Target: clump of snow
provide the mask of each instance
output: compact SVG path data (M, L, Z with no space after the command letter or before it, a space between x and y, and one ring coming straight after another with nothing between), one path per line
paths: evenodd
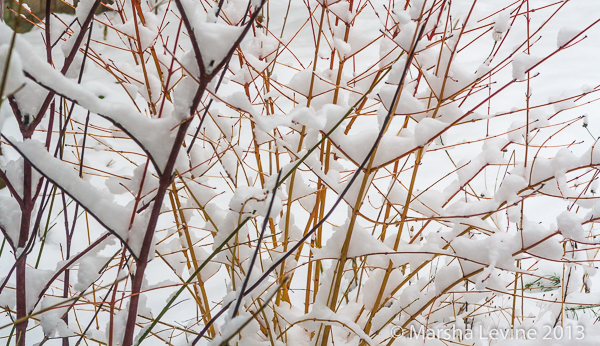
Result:
M228 318L225 322L221 327L221 334L213 339L209 344L211 346L215 346L223 344L223 341L233 337L234 333L240 332L243 325L245 323L252 318L249 312L240 312L239 315L232 318ZM249 328L244 328L245 331Z
M90 16L90 12L96 1L94 0L83 0L79 1L77 6L75 10L75 13L80 26L84 23L89 14Z
M568 99L579 93L576 91L562 91L560 95L551 95L548 99L549 102L554 103L554 110L557 112L574 107L576 105L573 99Z
M560 29L557 35L557 48L561 48L579 34L580 34L581 30L568 26L565 26Z
M70 307L69 299L62 298L51 296L45 296L41 305L42 309L49 309L41 315L40 324L45 336L49 338L58 337L68 337L76 335L67 325L62 318L65 313L67 313Z
M501 202L505 201L509 204L515 203L520 200L518 193L528 185L524 178L515 174L511 174L506 176L502 182L502 184L496 193L494 197L495 200Z
M562 235L566 238L572 239L574 240L585 241L584 232L582 225L582 219L575 214L569 211L564 211L557 216L557 221L558 229Z
M0 47L0 83L4 80L6 80L4 88L0 97L4 98L5 96L13 93L25 84L25 79L19 54L14 49L10 58L10 63L7 65L10 46L7 44L2 44Z
M408 12L401 9L395 9L395 11L391 13L396 16L395 17L398 22L403 25L411 21L411 17L409 13Z
M569 170L577 166L579 162L579 158L574 155L570 150L566 148L562 148L556 153L555 157L551 160L551 164L554 172L554 175L558 177L565 174Z
M221 266L221 264L217 262L210 260L200 272L200 277L204 280L208 279L217 273ZM195 246L194 251L196 258L198 267L211 255L201 247ZM189 269L190 274L194 272L194 268Z
M410 51L411 45L415 36L415 32L417 28L417 24L412 21L400 26L400 32L394 40L399 46L406 51ZM411 13L412 15L412 10Z
M457 255L470 260L460 260L461 266L464 273L468 274L483 267L488 267L501 268L507 270L515 270L514 259L512 254L520 250L520 238L506 233L496 233L488 237L482 239L478 239L461 237L455 238L452 242L452 248ZM474 252L473 249L479 249Z
M369 345L374 345L376 344L370 336L365 333L362 329L353 319L338 313L332 311L327 306L315 304L311 312L299 318L300 325L310 329L311 323L314 319L318 319L319 322L325 325L336 326L340 323L347 328L346 331L350 331L354 333Z
M8 240L13 246L17 246L19 237L19 232L21 216L21 211L20 207L14 198L0 196L0 226L5 233L8 238Z
M14 310L16 305L16 294L15 290L7 289L3 289L0 293L0 306L7 307ZM6 277L0 277L0 283L4 283L7 279Z
M494 40L496 41L500 41L502 39L503 35L510 27L510 22L509 24L510 16L510 12L506 10L505 10L498 15L495 21L494 27L492 32Z
M194 26L194 32L200 48L204 65L206 72L210 74L213 70L226 56L228 52L232 49L234 42L238 39L242 32L243 28L220 23L197 22Z
M352 49L351 45L347 42L343 41L343 40L338 38L334 38L333 42L335 47L338 51L342 59L348 56L350 53Z
M425 108L423 103L412 95L412 85L403 85L398 104L395 115L410 115L419 121L424 115ZM383 120L392 106L392 101L394 96L397 92L397 85L386 85L381 88L379 95L383 105L379 108L378 117L379 126L381 126ZM396 63L393 67L387 82L397 84L400 79L402 70L405 65Z
M416 125L415 130L415 144L418 146L422 146L429 142L430 140L434 139L436 135L442 132L448 125L436 119L429 118L425 118Z
M267 62L276 51L278 49L280 42L272 35L266 35L261 31L257 31L256 36L252 38L251 42L248 47L245 47L244 51L252 58L248 61L252 68L248 66L243 66L240 70L244 70L248 78L245 83L250 83L252 78L251 75L254 75L254 68L261 72L268 66ZM247 60L248 56L246 56Z
M84 256L79 263L79 268L77 272L77 277L78 281L74 288L76 291L82 292L85 290L94 282L100 277L100 272L102 268L106 265L109 259L110 258L95 255L91 256Z
M302 206L307 210L312 210L316 201L316 194L314 194L316 188L309 187L304 181L302 175L297 171L295 175L292 193L290 195L290 191L291 184L286 184L288 190L288 194L290 201L294 201L299 199Z
M547 238L551 235L551 231L547 229L540 224L528 221L523 222L523 248L529 248L527 252L531 254L541 256L545 258L559 260L563 257L563 248L559 242L555 240L557 239ZM540 243L541 239L548 239ZM537 245L530 249L535 243Z
M212 157L209 151L205 148L198 146L193 146L189 154L191 169L192 167L191 173L193 177L199 177L203 175L210 167L209 163Z
M366 255L372 253L383 253L392 252L394 251L375 238L361 226L355 223L352 232L347 254L350 257L357 257ZM322 249L313 249L316 258L339 258L341 253L342 247L348 234L350 219L347 219L345 224L337 229Z
M453 265L449 265L451 266L446 266L441 269L436 273L435 280L435 292L437 296L441 295L443 291L449 287L455 282L463 277L462 273L459 266Z
M254 187L240 186L236 190L230 201L229 206L232 211L245 214L256 212L260 215L266 217L269 205L273 197L268 190ZM279 213L282 208L281 199L277 196L275 196L275 200L272 207L270 217L273 217Z
M27 267L25 273L27 285L26 288L26 309L28 313L31 313L35 307L38 301L40 294L49 282L48 282L54 274L54 271L50 270L44 270Z
M536 57L524 53L520 53L514 56L512 65L513 69L513 78L517 80L524 80L526 77L525 73L535 65L540 59Z
M279 114L274 114L266 116L258 115L253 115L253 119L256 124L258 129L262 130L264 132L268 132L274 129L279 126L285 126L290 127L292 119L288 116Z
M424 6L426 1L424 0L413 0L410 7L409 11L408 11L412 19L418 19L421 15Z
M156 245L156 252L161 255L162 259L167 262L172 269L174 273L181 276L185 267L185 262L186 260L183 254L182 249L181 243L178 238L174 238L169 241L163 241Z
M152 45L153 45L158 35L158 29L160 25L160 21L154 13L149 11L144 13L144 15L146 22L144 26L139 26L138 29L140 35L140 39L141 49L145 50Z
M126 235L124 238L125 242L131 250L135 255L139 255L140 252L143 245L150 218L152 207L156 202L154 201L150 203L150 207L146 208L143 212L137 214L132 225L127 231ZM149 252L149 260L152 260L154 257L154 250L152 247ZM133 205L133 200L124 210L131 212ZM151 244L155 244L154 239Z
M257 114L254 108L246 96L243 92L236 92L226 98L227 103L234 107L239 109L252 115L256 115Z
M349 23L352 19L352 14L350 11L349 6L350 2L341 1L334 4L328 6L328 9L345 23Z
M293 108L293 110L287 115L292 118L292 121L306 126L313 129L318 130L323 130L326 124L326 119L323 117L318 117L315 112L314 108L300 107Z

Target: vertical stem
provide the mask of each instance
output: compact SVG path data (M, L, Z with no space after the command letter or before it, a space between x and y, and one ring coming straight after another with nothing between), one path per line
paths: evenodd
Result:
M27 254L24 250L22 254L16 253L16 298L17 318L20 322L15 325L16 335L16 346L25 346L25 339L28 321L27 317L26 287L26 262ZM19 235L19 239L17 245L17 249L25 249L29 235L31 207L31 165L25 160L23 160L23 178L24 184L21 209L21 219ZM6 65L1 67L5 72L0 83L0 107L3 100L2 96L4 91L7 80L9 63L10 63L16 39L16 34L20 21L23 6L19 1L18 14L15 27L6 61ZM30 138L23 132L23 138Z
M45 32L46 48L47 62L52 64L52 45L50 32L51 28L51 0L46 0L45 17ZM3 0L0 0L0 5L3 5ZM0 15L3 10L3 7L0 11Z
M151 214L146 231L139 256L135 261L136 267L132 283L132 292L130 300L124 338L122 346L131 346L133 342L133 337L134 333L140 294L145 270L147 266L154 233L162 205L165 194L172 181L172 174L177 156L192 118L189 118L181 124L179 128L167 163L164 169L160 174L159 184L152 208Z
M29 238L31 214L33 207L33 202L31 196L31 187L32 169L31 165L27 160L23 160L23 180L24 184L23 191L23 203L18 248L24 252L17 257L16 276L16 292L17 320L21 320L16 325L16 346L25 346L25 338L28 322L27 300L26 267L27 253L25 250Z
M345 263L348 257L348 252L355 222L367 191L367 186L370 182L370 177L375 175L378 170L373 168L373 163L381 140L385 133L398 106L402 90L407 73L412 63L417 45L423 35L424 30L426 26L426 21L415 34L407 60L395 94L392 100L390 110L386 116L378 135L370 151L355 173L356 178L364 167L364 177L353 208L351 217L342 247L339 260L336 265L335 277L330 288L327 300L327 304L332 311L336 311L337 302L344 270ZM322 336L320 340L322 346L326 346L328 341L331 330L331 325L326 325ZM419 162L422 150L421 148L417 157L417 163ZM350 186L351 180L347 185ZM408 198L411 197L409 192Z
M68 225L67 220L67 205L65 202L65 193L62 194L63 200L63 204L64 208L63 212L65 217L65 222L66 244L66 254L64 260L68 260L70 258L71 242L71 236ZM69 292L70 271L67 267L64 272L63 293L63 298L68 298ZM69 342L67 336L62 339L62 346L68 346ZM68 327L68 311L63 318L63 320ZM75 214L77 213L75 210Z
M172 182L172 188L173 190L170 197L174 206L174 210L179 212L174 215L177 224L177 229L182 229L183 233L179 235L185 237L187 245L187 249L190 254L191 260L187 258L187 254L184 249L183 253L188 261L188 267L190 267L190 261L194 271L198 271L199 262L195 253L194 247L189 230L179 198L176 187L174 182ZM197 275L198 285L195 287L201 291L196 295L201 294L203 300L200 302L199 307L202 314L202 318L205 324L206 325L211 318L210 306L207 294L204 285L204 281L201 276L201 271ZM212 337L216 334L212 325L209 331L209 336Z
M320 45L323 22L325 17L326 8L323 4L317 33L317 37L315 49L315 53L313 59L313 64L309 90L307 97L307 107L309 107L313 98L313 93L316 69L318 60L318 52ZM293 194L294 185L296 174L296 170L294 170L288 183L289 185L289 191L290 201L287 205L286 210L285 226L284 231L284 236L282 237L283 251L287 253L288 245L288 237L290 226L291 205L293 201L290 199ZM276 304L279 305L282 300L289 302L289 296L286 289L290 286L284 286L279 292L276 299ZM300 140L297 149L298 153L301 150L306 128L302 125L302 131L300 135ZM281 274L279 277L279 283L283 282L285 270L285 260L281 266ZM287 282L289 285L291 280Z
M17 260L16 273L16 282L17 292L16 296L17 319L19 320L27 315L26 310L26 281L25 277L26 261L26 257L21 257ZM16 346L25 346L25 335L28 323L28 319L24 319L17 323L15 328L16 330Z
M527 72L526 93L525 99L526 101L526 119L525 144L524 165L524 169L527 170L529 135L530 102L530 72ZM516 307L518 283L519 277L519 272L515 271L514 285L513 290L513 300L511 316L511 327L513 334L515 329ZM527 54L530 54L530 28L529 5L528 0L524 0L526 3L526 29L527 40L526 50ZM520 217L520 226L521 246L524 247L523 231L524 207L525 200L521 200ZM517 267L520 268L520 260L516 260ZM523 295L523 290L521 290L521 295Z

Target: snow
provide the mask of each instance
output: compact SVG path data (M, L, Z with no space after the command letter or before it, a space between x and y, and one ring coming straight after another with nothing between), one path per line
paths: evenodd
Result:
M435 291L438 296L447 288L450 287L457 281L463 277L463 275L459 266L444 266L441 270L437 272L435 279Z
M235 192L229 203L230 210L241 214L254 213L255 211L260 215L266 217L272 197L268 190L252 187L239 187ZM276 196L271 211L271 217L278 214L282 208L280 197Z
M11 160L4 164L5 173L9 181L15 181L13 187L17 194L21 197L23 196L24 184L23 179L17 179L23 175L23 165L24 161L23 158L19 158L15 160Z
M17 39L15 47L16 51L24 55L22 59L24 71L30 75L39 83L45 86L50 87L58 93L76 101L80 105L97 114L106 118L130 133L137 142L141 144L142 148L148 152L159 170L164 168L171 148L169 144L173 142L174 133L170 130L178 124L174 118L158 119L149 119L131 107L123 104L117 104L105 101L75 82L66 78L35 55L26 53L34 49L27 42ZM0 45L10 37L11 31L4 23L0 23Z
M315 204L317 196L314 193L316 192L316 188L310 187L305 183L303 178L301 174L296 174L294 179L293 190L290 195L291 184L286 184L288 195L291 201L299 200L302 206L307 210L312 210Z
M354 225L347 252L347 257L357 257L367 255L373 253L382 253L393 252L393 250L386 246L381 242L373 238L374 237L359 225ZM332 237L329 239L324 247L320 249L314 249L315 258L340 258L342 247L348 235L348 230L349 224L346 223L335 231Z
M579 158L574 155L569 149L563 148L556 153L554 158L550 161L554 174L554 176L558 177L565 174L569 170L577 166L579 162Z
M259 71L262 72L268 67L267 61L276 53L280 43L274 36L268 36L261 32L257 32L257 36L253 37L252 42L245 50L249 56L249 61L252 68L249 66L244 66L239 70L245 72L248 78L243 81L246 83L251 83L251 75L254 76L257 74L251 72Z
M67 325L62 319L64 314L68 312L69 308L69 303L68 299L49 296L43 298L41 305L41 309L46 310L41 316L40 323L45 336L49 338L60 337L70 337L76 335Z
M341 57L345 58L349 55L352 50L352 49L351 45L347 42L343 41L343 40L338 38L334 38L334 46L338 51Z
M502 34L506 32L510 27L510 12L506 10L502 12L497 16L493 29L494 37L494 41L498 41L502 38Z
M414 133L415 140L415 144L418 146L423 146L431 140L438 134L442 132L446 128L447 124L435 119L425 118L418 123L415 128L415 135Z
M112 332L112 339L115 344L121 344L124 336L128 309L128 304L125 304L122 309L115 314L114 319L112 323L113 327ZM110 330L109 325L110 321L108 321L106 325L105 334L106 340L110 340Z
M0 305L3 306L8 307L14 310L16 305L16 294L15 290L4 288L0 293ZM5 282L6 278L7 277L2 277L0 282Z
M253 115L253 119L257 126L257 128L265 132L268 132L280 126L290 126L292 119L287 115L275 114L266 116L258 115Z
M582 225L582 219L575 214L569 211L564 211L557 216L557 221L558 229L563 236L570 239L581 241L585 241L584 232Z
M251 315L247 313L239 313L241 314L231 319L225 323L222 327L222 335L218 336L217 338L213 339L209 345L222 345L223 341L228 339L234 336L234 335L241 327L246 321L251 319Z
M397 107L396 114L401 115L407 114L413 116L419 120L424 116L425 107L421 101L411 95L412 91L410 85L404 87L400 96ZM380 108L379 111L378 118L380 126L383 120L390 110L392 98L393 98L397 91L397 85L384 85L379 92L379 95L385 106ZM405 65L401 59L400 63L394 64L391 72L388 78L388 83L398 83Z
M400 33L394 40L399 46L406 51L410 51L411 46L413 39L415 35L415 31L417 28L417 24L412 21L400 26Z
M345 23L349 23L352 19L352 14L350 11L348 2L347 2L342 1L338 2L328 6L328 9Z
M292 118L292 121L303 125L316 130L323 130L326 124L326 120L322 117L317 116L315 110L312 108L303 107L299 106L301 107L296 107L287 115Z
M518 251L520 247L517 237L502 233L496 233L491 236L481 239L470 239L462 237L455 238L452 242L452 249L458 255L471 261L460 261L463 273L467 275L484 266L486 266L508 270L515 270L514 260L512 254ZM479 249L474 252L473 249Z
M20 226L21 216L21 211L20 207L16 201L12 198L4 196L0 196L0 227L3 233L7 235L10 241L13 246L17 246L19 237Z
M26 83L19 54L13 50L9 63L7 65L10 46L7 44L0 44L0 83L6 81L4 87L0 96L5 97L12 94Z
M40 298L40 294L49 282L50 278L54 275L54 271L50 270L46 270L31 268L26 268L25 272L27 285L26 288L26 310L28 314L32 312L38 302Z
M252 115L256 115L256 112L247 97L241 92L237 92L227 97L226 101L232 106L248 113Z
M104 257L95 255L88 255L81 259L79 263L79 267L77 271L77 284L74 285L74 289L81 292L85 291L88 287L100 277L100 273L104 266L109 262L109 258Z
M27 140L23 142L18 142L11 138L10 141L32 164L34 168L56 184L64 191L74 198L100 222L104 225L123 241L127 241L129 237L128 230L132 211L124 207L114 203L106 198L104 193L100 191L88 182L79 178L77 171L73 169L67 164L51 156L39 142L32 140Z
M503 202L505 201L509 204L514 203L520 199L518 193L528 185L524 178L513 174L506 176L502 183L502 184L496 193L494 197L495 201Z
M78 2L77 6L75 10L75 14L77 18L79 25L82 26L88 16L89 15L92 8L96 1L94 0L83 0L79 2Z
M555 239L549 238L553 232L539 224L531 222L524 222L523 240L523 248L529 248L536 244L536 246L526 251L529 252L528 253L546 258L560 260L563 255L563 249L560 243L556 242ZM545 239L546 241L540 242Z
M353 162L357 165L360 165L371 149L380 131L374 128L367 128L360 132L355 134L344 134L344 123L342 122L334 131L330 136L330 138L337 148ZM410 150L418 146L414 139L410 137L403 137L397 136L391 133L387 133L382 138L376 151L373 163L375 167L391 161L406 154ZM317 117L322 118L326 118L327 122L323 131L329 132L346 116L347 112L343 107L328 105L317 112ZM421 127L422 135L418 138L424 141L431 139L432 131L423 127Z
M149 11L144 13L144 17L146 21L145 25L138 28L141 42L141 46L142 50L145 50L154 44L156 40L158 35L158 31L160 24L159 20L154 13Z
M564 27L562 27L559 31L557 37L557 48L561 48L565 45L575 37L580 34L581 30L568 26Z
M200 276L204 281L209 279L218 272L221 266L220 263L217 263L210 260L200 272ZM210 254L202 247L194 246L194 252L196 256L197 262L198 267L208 258ZM193 272L191 267L190 269L190 274Z
M523 53L519 53L514 56L512 65L513 69L513 78L518 80L522 80L526 78L525 74L528 70L540 60L539 58Z
M231 50L233 45L242 33L242 28L221 23L215 23L207 22L206 15L200 15L201 10L198 5L187 0L181 1L181 3L186 12L194 15L189 18L192 28L201 51L204 67L209 75L214 69L224 59L227 53Z
M354 333L359 337L365 341L369 345L375 345L371 337L362 331L362 328L349 318L345 316L335 313L328 308L322 306L320 307L315 307L310 313L303 316L303 320L309 321L312 319L317 319L319 322L330 325L336 325L335 321L339 321L341 324L347 328L346 331L350 331ZM309 325L309 323L304 321L300 323L303 325Z

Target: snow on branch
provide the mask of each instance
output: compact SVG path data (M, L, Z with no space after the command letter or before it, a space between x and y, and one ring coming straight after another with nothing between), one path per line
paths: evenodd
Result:
M130 106L123 104L105 101L100 96L95 94L76 82L64 76L34 54L29 53L34 50L30 44L18 37L15 43L15 48L21 58L23 69L27 77L44 87L72 101L93 113L97 114L110 121L116 126L128 134L149 156L158 171L163 170L170 153L175 134L172 129L177 127L178 121L173 118L150 119ZM0 23L0 45L5 43L12 35L12 30L3 23Z
M109 200L110 195L106 195L89 183L79 177L76 171L68 164L54 157L46 150L42 144L34 140L26 140L18 143L14 138L7 138L3 136L23 157L31 163L34 168L76 201L109 231L119 238L131 251L136 256L139 252L139 239L129 242L130 236L130 221L133 210L129 207L116 204Z

